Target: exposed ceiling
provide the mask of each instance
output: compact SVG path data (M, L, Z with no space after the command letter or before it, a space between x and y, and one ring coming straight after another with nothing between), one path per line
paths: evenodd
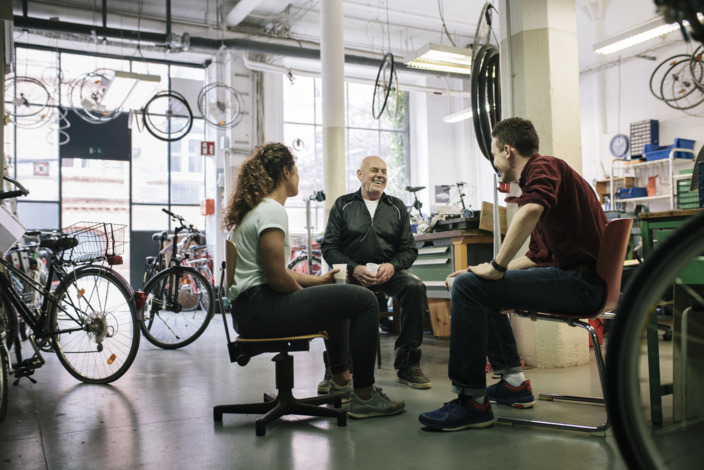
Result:
M12 0L15 18L26 15L26 19L55 20L55 25L87 25L142 32L144 45L150 44L145 38L148 33L166 34L167 30L167 11L170 12L169 30L177 37L187 32L191 37L207 37L214 39L237 37L258 41L286 43L301 47L316 47L320 42L321 0L170 0ZM344 40L347 53L356 53L376 56L391 51L395 57L403 57L429 42L466 47L471 44L484 1L478 0L359 0L344 2ZM45 34L56 42L59 33ZM83 40L99 42L96 37ZM115 43L119 38L112 38Z

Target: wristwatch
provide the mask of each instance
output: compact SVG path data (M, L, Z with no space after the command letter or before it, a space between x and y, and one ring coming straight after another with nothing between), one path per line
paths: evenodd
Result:
M493 268L502 273L504 273L507 271L507 267L502 266L497 263L495 259L491 259L490 263L493 267Z

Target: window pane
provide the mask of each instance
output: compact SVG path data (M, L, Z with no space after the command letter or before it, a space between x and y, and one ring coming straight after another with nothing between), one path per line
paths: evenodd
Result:
M397 132L383 132L379 134L381 138L380 149L380 156L387 162L388 176L386 192L400 198L405 201L408 194L405 189L409 180L407 168L407 152L405 147L406 139L404 139L404 134Z
M378 121L373 118L371 105L374 87L370 85L350 83L347 86L347 100L348 106L347 110L348 120L348 126L353 127L357 127L378 129Z
M409 95L408 92L400 92L398 98L398 102L396 115L393 118L389 117L389 113L385 110L379 120L380 127L381 129L400 130L406 130L408 126L408 99ZM389 97L389 102L388 106L391 106L391 102L394 98L393 93Z
M201 148L200 144L203 139L203 120L195 120L191 132L184 138L178 141L172 143L172 163L176 149L182 156L179 160L179 167L172 166L171 171L171 180L172 184L171 189L171 202L175 204L199 204L204 197L204 181L202 160L206 157L200 155Z
M27 200L59 201L58 169L58 146L55 140L51 142L46 138L53 133L46 125L36 129L17 129L17 161L16 174L17 178L30 192Z
M162 211L165 206L132 205L132 229L135 231L142 231L151 230L155 231L167 230L169 221L167 214Z
M311 124L315 122L314 102L314 95L315 91L314 82L314 78L296 76L293 85L285 75L282 79L284 81L283 90L284 102L287 104L284 107L284 122L310 123Z
M18 217L25 227L29 230L59 230L59 203L31 203L18 201L17 206Z
M168 203L168 180L167 157L167 144L155 138L145 129L138 129L136 125L132 127L132 173L133 177L132 190L132 202L159 203Z
M188 224L192 224L200 230L205 230L205 221L204 217L200 213L200 205L196 206L172 206L171 209L172 212L181 216L185 219ZM171 230L175 229L174 228L174 224L172 221Z
M317 158L316 154L315 135L315 126L310 125L284 124L284 140L285 144L293 148L300 177L299 188L299 197L294 199L308 198L314 191L323 189L323 184L324 176L322 164L322 157Z

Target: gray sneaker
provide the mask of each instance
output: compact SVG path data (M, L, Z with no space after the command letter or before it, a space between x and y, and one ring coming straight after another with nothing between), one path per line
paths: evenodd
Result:
M333 380L329 380L329 394L343 394L342 402L345 403L350 401L350 397L354 390L353 386L353 382L351 381L347 384L343 386L338 386Z
M332 379L331 368L326 367L325 371L324 378L317 386L317 394L328 394L330 387L330 383Z
M408 385L413 388L420 389L428 389L432 387L430 380L423 374L419 365L409 365L397 371L397 382Z
M403 400L393 400L383 393L381 388L374 386L372 392L372 397L368 400L363 400L353 393L350 400L350 407L348 412L348 416L359 419L380 416L389 416L404 412L405 404Z

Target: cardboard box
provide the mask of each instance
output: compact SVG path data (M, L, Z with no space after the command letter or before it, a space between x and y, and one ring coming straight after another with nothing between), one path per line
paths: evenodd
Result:
M23 236L26 231L26 229L22 223L4 206L0 206L0 253L3 255Z

